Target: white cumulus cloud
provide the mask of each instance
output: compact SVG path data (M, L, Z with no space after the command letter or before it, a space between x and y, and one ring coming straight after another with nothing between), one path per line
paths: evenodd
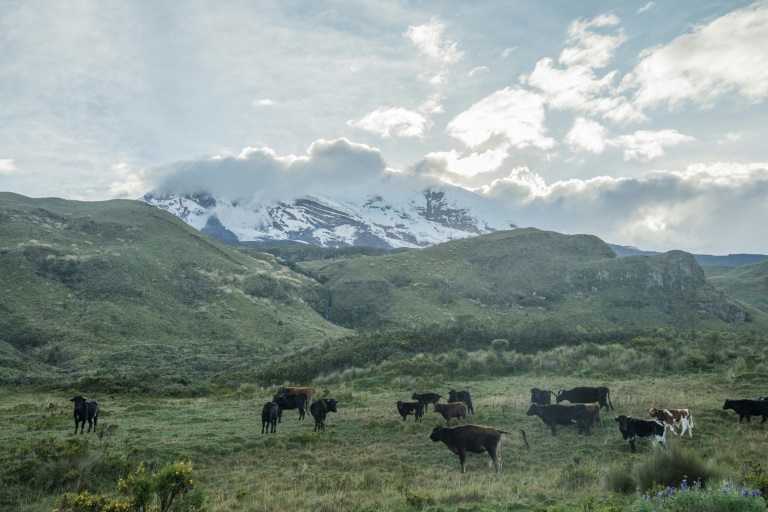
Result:
M637 131L633 134L618 136L610 142L624 149L624 159L626 160L647 158L652 159L664 155L666 147L673 146L695 140L692 136L682 134L673 129L667 129L656 131Z
M361 119L348 121L349 125L381 136L387 138L394 136L401 137L422 137L431 124L429 120L421 114L417 112L398 107L378 109L363 116Z
M4 174L9 175L17 171L15 164L13 159L0 159L0 174Z
M463 53L458 50L458 43L450 40L444 40L443 35L445 28L445 24L437 17L431 19L429 23L415 26L409 26L407 30L403 35L409 39L418 49L423 54L432 60L445 64L452 64L458 62L462 57Z
M577 117L572 128L565 137L565 142L571 149L587 151L598 154L603 152L607 144L606 128L595 121L582 117Z

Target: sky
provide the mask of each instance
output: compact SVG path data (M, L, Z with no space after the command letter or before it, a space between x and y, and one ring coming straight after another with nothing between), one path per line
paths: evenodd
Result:
M768 253L768 19L768 1L715 0L535 1L237 1L116 1L0 0L0 190L31 196L82 200L135 199L150 191L189 192L205 190L234 199L289 200L306 193L375 194L382 190L411 192L432 183L445 183L471 190L504 209L516 225L598 236L607 242L660 251L679 249L699 254Z

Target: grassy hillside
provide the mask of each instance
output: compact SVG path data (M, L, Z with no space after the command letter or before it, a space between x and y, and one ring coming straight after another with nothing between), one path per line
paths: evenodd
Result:
M746 308L714 289L707 281L701 268L690 254L676 251L656 256L615 257L609 246L594 236L582 235L571 236L534 229L518 229L449 242L417 251L379 256L365 256L345 261L325 262L306 262L301 264L316 273L329 291L331 320L354 327L413 327L453 321L468 316L510 328L547 323L566 325L570 328L604 329L643 326L669 326L679 328L738 329L747 324L752 328L765 325L766 317L762 312Z
M738 267L725 272L709 276L709 280L717 289L722 290L725 294L762 311L768 313L768 260L757 263Z
M0 379L11 381L66 372L69 376L116 369L128 373L138 370L157 370L167 374L210 376L235 367L249 367L273 360L276 355L347 334L321 317L325 294L318 283L279 264L272 255L226 247L197 232L170 214L137 201L77 202L54 199L31 199L3 192L0 196L0 273L3 277L0 302Z

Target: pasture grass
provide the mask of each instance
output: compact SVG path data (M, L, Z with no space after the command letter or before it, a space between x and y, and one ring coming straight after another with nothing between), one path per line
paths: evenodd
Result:
M426 438L439 418L430 408L421 423L400 420L394 402L422 389L394 389L388 386L358 388L356 380L317 387L340 400L338 414L329 413L326 433L313 433L312 417L300 422L296 411L286 411L275 435L261 434L260 409L274 391L252 384L242 384L238 390L197 398L150 398L126 394L88 396L101 402L99 433L75 436L69 400L74 391L47 391L6 387L0 388L0 500L0 507L25 512L52 510L63 492L115 495L117 482L144 461L151 471L175 460L193 463L195 481L204 494L208 511L299 510L630 510L641 469L653 467L664 457L696 459L716 479L728 478L740 485L748 461L761 461L768 433L767 425L739 423L736 416L721 409L724 398L756 397L764 393L764 380L748 375L741 377L715 372L698 374L639 376L606 379L534 374L456 381L431 381L429 390L445 393L452 387L471 389L477 413L467 421L508 430L501 443L502 472L496 475L489 467L487 455L468 455L466 474L461 474L457 455ZM531 386L556 390L584 384L609 386L616 411L602 414L603 423L588 437L577 435L575 428L559 427L556 438L538 418L525 416ZM638 453L633 455L620 435L612 416L621 413L645 419L651 406L691 407L695 424L693 438L668 435L670 448L665 452L654 449L651 442L638 442ZM74 446L69 454L54 453L58 446ZM531 450L525 448L519 430L525 429ZM40 453L40 443L53 447L44 458Z

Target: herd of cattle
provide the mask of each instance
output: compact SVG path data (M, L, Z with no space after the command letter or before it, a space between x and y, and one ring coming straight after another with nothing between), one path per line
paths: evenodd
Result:
M466 420L467 414L476 412L468 390L450 390L447 403L439 403L443 397L436 393L414 393L409 401L396 401L397 410L403 421L412 414L417 422L421 420L429 405L446 420L448 427L436 426L428 437L433 442L442 441L451 451L459 456L462 473L465 472L466 453L488 453L495 470L499 472L498 449L502 434L511 433L492 427L470 424L449 427L453 418ZM580 434L588 435L597 422L601 424L600 409L613 410L609 387L580 387L556 392L532 388L528 416L538 416L551 430L552 435L557 436L557 425L576 425ZM314 419L314 431L324 431L328 412L337 412L338 401L333 398L320 398L313 400L316 391L311 387L281 387L277 389L272 400L265 403L262 409L262 433L274 433L284 410L298 410L300 420L304 420L307 409ZM692 438L693 420L690 409L654 408L649 410L650 420L639 419L624 415L615 416L622 438L630 443L632 453L636 453L635 440L645 438L653 438L662 445L666 445L666 429L680 436L687 432ZM768 396L755 399L725 400L722 410L730 409L738 413L740 424L744 418L751 424L751 416L762 416L761 424L768 420ZM79 426L81 435L87 420L89 427L87 432L96 431L100 405L79 395L69 400L74 403L75 435ZM528 447L525 431L521 430L523 439ZM674 430L678 425L682 428L679 434Z

